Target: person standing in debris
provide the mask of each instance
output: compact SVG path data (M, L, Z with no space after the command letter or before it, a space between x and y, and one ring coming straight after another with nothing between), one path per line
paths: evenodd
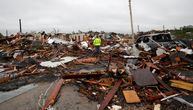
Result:
M101 39L99 35L97 35L93 42L94 47L95 45L95 50L96 54L99 54L100 53Z

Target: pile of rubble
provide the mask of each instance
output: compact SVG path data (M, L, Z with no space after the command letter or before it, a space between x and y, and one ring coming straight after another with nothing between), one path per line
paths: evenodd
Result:
M62 40L51 36L49 37L44 37L40 40L32 40L27 38L27 35L17 35L13 37L0 40L0 85L0 91L7 91L16 89L24 85L34 82L47 81L51 81L59 79L50 95L42 105L42 110L44 110L54 105L56 99L63 84L70 83L79 87L78 91L86 96L91 100L98 101L98 110L110 109L113 110L127 109L128 106L133 106L140 107L144 109L156 110L165 109L163 110L178 109L193 109L193 62L192 48L188 48L180 47L176 44L175 48L169 49L160 45L155 42L157 46L156 52L152 52L150 48L146 43L142 42L138 44L128 45L128 39L118 37L114 37L110 39L103 39L103 45L101 48L101 55L94 55L94 48L92 45L92 35L85 40L77 42L72 40Z

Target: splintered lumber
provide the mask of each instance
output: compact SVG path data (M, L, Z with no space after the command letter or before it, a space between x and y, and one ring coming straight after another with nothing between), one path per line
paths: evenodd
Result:
M185 81L189 82L193 82L193 77L189 77L182 75L178 75L180 74L174 71L169 70L165 68L164 67L159 65L159 69L160 68L165 72L168 74L173 75L171 76L175 75L176 78L177 76L177 78L182 80ZM181 62L182 66L184 64L186 64L188 63ZM177 66L175 67L179 66L179 64L174 66Z
M131 90L126 90L122 92L124 93L123 94L127 103L137 103L141 102L136 92L137 91Z
M100 104L100 106L98 110L104 110L105 108L109 103L118 89L120 86L122 82L122 79L119 79L115 84L113 87L105 97L104 99Z
M92 81L86 80L88 81L84 81L91 84L95 84L103 86L111 86L109 84L101 83L96 81Z
M108 73L109 72L111 61L112 63L112 54L110 53L108 64L107 69Z
M64 82L64 79L60 79L57 83L54 89L51 93L50 95L47 99L44 106L43 106L41 110L46 110L49 106L54 104L56 100L56 98L61 89L62 86Z
M3 83L7 82L7 81L11 80L11 78L8 74L7 76L1 77L0 80L0 84Z
M0 78L0 84L3 83L5 83L9 81L18 77L24 76L23 75L23 73L27 71L21 71L21 72L10 75L6 75Z
M151 72L154 74L152 74L160 84L164 87L169 91L171 92L175 92L175 90L174 90L163 81L161 80L155 72Z
M156 65L150 62L144 62L147 66L155 69L160 70Z
M186 82L178 80L170 80L171 84L169 84L173 87L179 88L191 91L193 91L193 84L191 83Z
M7 75L0 78L0 84L3 83L5 83L13 79L20 77L31 75L33 75L35 71L29 72L31 73L26 74L27 70L28 72L30 68L31 69L35 68L37 70L35 67L36 67L36 65L32 65L27 68L17 73ZM15 71L16 71L16 70L15 69Z
M159 60L167 56L168 55L163 54L152 58L154 61Z
M105 74L70 74L68 75L63 75L62 78L65 79L71 79L84 78L94 78L99 77Z
M107 86L107 87L112 85L112 80L114 79L110 78L105 78L101 79L99 81L93 80L89 80L83 81L91 84L101 85L102 86Z
M160 94L158 95L154 95L156 96L151 95L150 97L150 95L146 98L150 101L154 101L159 99L164 98L164 96ZM169 96L175 94L175 92L165 92L163 93L165 96Z
M95 63L99 60L95 57L90 57L88 58L84 58L75 60L74 63L76 64L89 63Z

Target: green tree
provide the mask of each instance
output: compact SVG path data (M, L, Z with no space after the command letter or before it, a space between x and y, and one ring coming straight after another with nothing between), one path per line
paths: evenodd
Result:
M181 27L178 31L177 29L172 31L171 33L177 37L178 38L192 39L193 39L193 28L192 27L184 26L185 27Z
M3 33L0 33L0 38L1 38L5 37L1 34Z

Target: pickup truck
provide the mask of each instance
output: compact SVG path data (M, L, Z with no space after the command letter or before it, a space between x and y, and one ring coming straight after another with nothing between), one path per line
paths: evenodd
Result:
M175 43L172 39L170 34L168 33L157 33L155 34L150 34L139 36L135 43L138 44L142 42L142 41L148 45L153 51L155 50L160 46L162 46L168 49L175 48L176 44Z

